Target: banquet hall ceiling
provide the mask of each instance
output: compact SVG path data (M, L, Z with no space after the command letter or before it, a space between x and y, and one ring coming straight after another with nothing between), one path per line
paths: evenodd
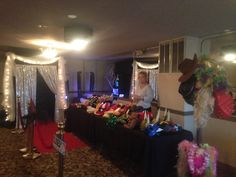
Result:
M21 41L36 38L52 38L59 41L63 41L64 37L64 27L68 25L85 24L93 28L93 35L90 43L87 49L82 52L73 52L65 53L68 57L83 58L83 59L102 58L137 49L154 46L160 41L186 35L195 36L201 36L213 34L236 28L236 0L150 0L146 1L136 0L121 0L117 1L109 0L88 0L86 1L78 0L1 0L0 5L0 50L4 51L8 48L19 48L39 49L38 47ZM72 19L66 18L68 14L78 15L76 19Z

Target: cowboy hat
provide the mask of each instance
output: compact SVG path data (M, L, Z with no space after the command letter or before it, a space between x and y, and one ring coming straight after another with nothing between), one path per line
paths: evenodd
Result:
M195 75L192 75L189 79L184 82L183 82L180 84L178 92L180 93L185 101L186 102L191 105L194 105L194 101L195 97L194 95L195 89L196 79Z
M191 77L195 70L197 66L197 56L198 55L194 54L194 58L192 59L186 58L179 64L178 68L179 70L182 74L178 80L180 83L181 81L181 83L186 81Z

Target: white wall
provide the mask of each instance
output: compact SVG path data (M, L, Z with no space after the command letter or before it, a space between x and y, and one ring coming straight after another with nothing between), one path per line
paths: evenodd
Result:
M193 115L189 115L187 116L183 114L191 112L193 111L193 107L185 102L181 95L178 91L179 87L180 84L178 80L182 73L159 73L158 78L158 91L160 99L160 106L163 107L175 110L180 112L183 115L173 114L172 116L175 121L178 122L183 125L184 128L192 132L194 136L196 131L194 125ZM198 54L200 50L200 43L198 38L188 36L183 38L184 40L184 58L193 58L194 54ZM172 54L171 52L169 56L173 55Z
M184 111L184 101L182 97L178 92L179 85L178 78L180 77L180 73L159 73L157 80L158 84L158 90L160 99L160 103L162 107L164 107L180 111Z
M178 78L179 78L181 74L179 73L159 73L158 82L158 89L160 100L160 106L163 107L179 111L183 113L189 112L193 111L193 107L185 102L181 95L178 92L179 85ZM196 131L195 133L196 127L195 129L193 115L183 115L173 114L172 112L171 116L174 122L175 122L181 125L187 130L191 131L195 137Z
M202 130L203 135L202 136L203 143L208 143L208 144L216 147L219 153L219 161L232 166L236 168L236 122L229 121L217 119L211 119L208 123L206 127Z

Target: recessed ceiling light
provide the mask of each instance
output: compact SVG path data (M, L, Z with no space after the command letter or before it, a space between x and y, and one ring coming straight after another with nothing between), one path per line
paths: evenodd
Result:
M78 39L73 40L70 44L71 48L75 50L79 50L78 51L85 49L89 42L88 40Z
M40 24L39 23L38 28L44 29L48 28L48 26Z
M69 14L66 16L70 19L74 19L77 18L77 15L73 14Z
M226 29L223 31L227 33L230 32L232 31L229 29Z

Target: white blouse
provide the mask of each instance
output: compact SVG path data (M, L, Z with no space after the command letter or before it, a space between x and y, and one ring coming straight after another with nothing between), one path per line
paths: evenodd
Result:
M138 85L135 91L135 94L141 97L142 98L144 99L139 101L135 104L138 106L142 106L145 110L146 109L151 107L151 103L154 97L154 94L152 89L150 85L146 85L146 86L142 88L141 89Z

